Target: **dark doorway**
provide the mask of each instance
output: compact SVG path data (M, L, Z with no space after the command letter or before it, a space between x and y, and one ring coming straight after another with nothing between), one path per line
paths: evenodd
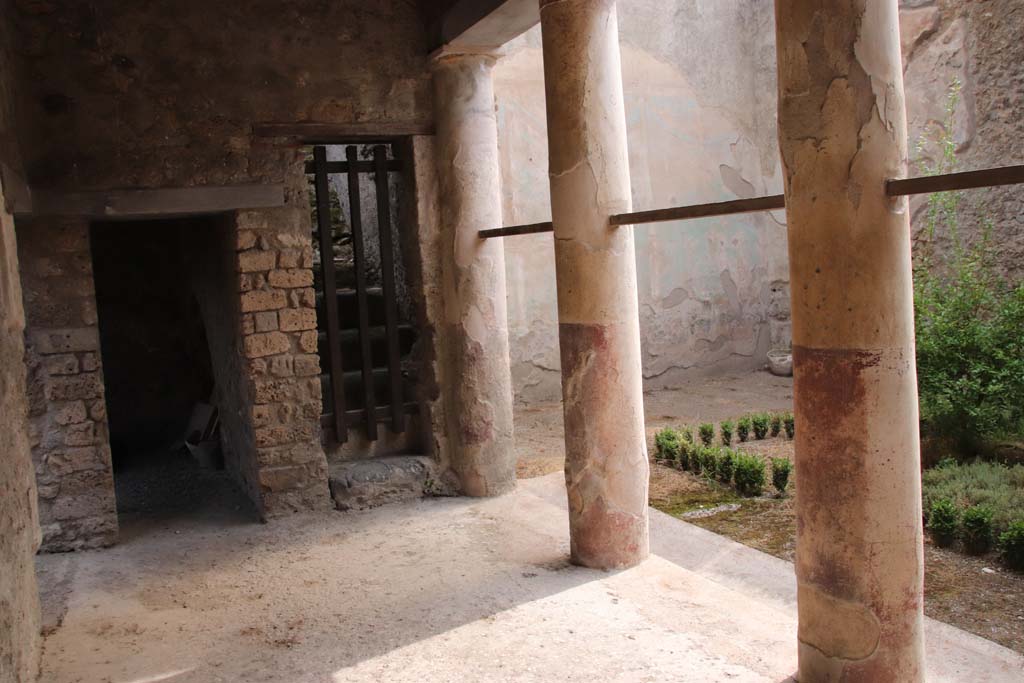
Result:
M194 411L212 402L214 375L207 335L196 294L191 265L196 255L219 244L214 236L220 224L213 218L199 218L97 223L91 227L91 241L105 388L118 510L122 526L134 519L150 519L213 510L226 504L230 510L240 510L248 503L218 462L216 450L194 454L184 443Z

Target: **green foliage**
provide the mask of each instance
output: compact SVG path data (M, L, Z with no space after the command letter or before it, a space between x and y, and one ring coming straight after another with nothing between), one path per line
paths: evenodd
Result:
M782 415L777 413L773 413L770 418L770 433L772 437L778 437L782 429Z
M766 413L757 413L752 416L752 425L754 433L756 439L763 440L768 434L770 423L770 416Z
M711 478L715 476L717 470L718 456L717 449L709 446L700 446L700 455L701 471L706 477Z
M666 428L659 431L655 434L656 457L672 462L678 461L682 448L682 437L679 432L671 428Z
M738 452L735 457L734 481L737 491L744 496L757 496L762 493L765 482L765 462L758 456Z
M689 468L692 473L699 475L702 471L702 450L705 448L699 444L693 444L689 450Z
M713 441L715 432L713 423L703 423L699 425L699 435L702 443L706 446L710 446Z
M926 218L925 243L917 247L914 281L917 368L922 422L927 430L937 435L954 438L965 451L988 439L1024 433L1024 322L1024 283L1011 284L996 272L996 249L989 237L991 226L986 221L981 239L969 247L962 242L958 220L959 192L929 194ZM925 175L953 172L957 168L956 145L952 132L953 115L959 100L960 84L955 81L950 90L946 108L946 121L936 140L921 139L918 144L919 152L934 144L938 149L935 162L921 166ZM933 249L939 237L952 245L941 256Z
M783 423L787 438L792 439L795 433L795 418L792 412L788 412L783 415Z
M690 469L690 454L694 447L692 443L692 433L689 440L687 437L688 427L680 430L676 430L680 433L680 441L679 464L684 471Z
M732 449L726 448L722 448L719 454L717 463L716 472L718 479L724 483L730 483L732 479L735 467L735 460L736 454Z
M965 552L978 555L986 553L991 549L993 537L992 523L993 513L989 508L982 506L973 506L964 511L961 522L961 538Z
M722 445L727 446L731 445L734 429L734 423L730 420L726 420L720 423L720 429Z
M954 463L925 470L921 478L924 509L929 511L936 501L945 500L952 502L959 508L982 506L992 511L992 532L997 536L1006 530L1014 520L1024 519L1024 464L1011 467L997 463L979 461L962 465Z
M1005 564L1012 569L1019 572L1024 572L1024 518L1010 524L1008 528L999 536L998 547L1002 558Z
M792 470L792 462L785 458L771 458L772 480L772 484L780 496L784 495L787 487L790 474Z
M947 499L938 499L930 506L927 527L934 543L940 547L949 547L955 540L959 525L959 510L953 502Z
M692 428L688 426L684 426L678 430L684 442L688 444L694 444L694 437Z
M748 416L744 416L737 421L737 434L740 442L746 442L749 437L751 429L751 418Z

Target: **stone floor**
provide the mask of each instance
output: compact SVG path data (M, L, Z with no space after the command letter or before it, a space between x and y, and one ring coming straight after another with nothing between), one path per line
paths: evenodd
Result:
M167 519L111 549L39 558L47 627L42 682L120 683L252 681L339 683L345 681L784 681L795 671L795 588L790 564L652 511L652 558L637 568L614 574L568 566L564 486L558 473L522 482L515 493L495 500L429 499L361 512L308 514L260 526L232 509L212 519ZM1009 650L936 622L928 622L929 681L1019 681L1024 659Z

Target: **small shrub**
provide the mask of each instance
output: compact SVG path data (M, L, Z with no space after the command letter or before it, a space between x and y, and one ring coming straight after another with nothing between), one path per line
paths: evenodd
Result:
M690 452L694 446L684 438L680 438L679 465L684 470L688 470L690 465L689 464Z
M922 477L923 508L928 511L934 502L941 499L947 499L962 509L974 506L983 506L993 512L992 526L993 536L998 538L1013 522L1024 518L1024 465L1007 466L999 463L979 461L965 464L945 463L941 466L925 470Z
M737 434L740 442L745 442L748 440L751 429L751 418L748 416L744 416L737 421Z
M676 462L679 458L682 447L682 436L674 429L668 427L657 432L655 436L656 457L671 462Z
M927 528L934 543L940 547L948 547L954 543L959 525L959 510L953 502L947 499L941 499L934 502L929 511Z
M782 428L782 416L777 413L773 413L770 418L770 433L772 437L778 437L781 432Z
M1024 519L1011 523L1006 531L1000 535L998 545L1002 559L1007 566L1018 572L1024 572Z
M755 437L758 440L763 440L767 436L769 429L770 419L767 413L758 413L752 416L752 425Z
M701 474L702 470L702 450L704 447L698 444L695 444L690 447L689 456L689 467L690 471L697 475Z
M783 417L783 423L787 438L792 439L795 433L795 418L792 412L787 412Z
M735 463L734 480L737 491L741 494L747 496L757 496L762 493L765 481L765 463L760 457L740 452L735 455Z
M735 454L730 448L723 448L719 454L716 471L719 480L725 483L731 482L735 467Z
M991 548L993 537L992 529L993 511L985 506L973 506L963 513L961 525L962 527L961 538L965 552L978 555L988 552Z
M727 420L720 423L721 442L723 446L729 446L731 445L734 428L734 424L731 420Z
M688 444L694 444L694 437L692 428L688 426L684 426L677 430L679 433L683 441Z
M772 476L772 482L774 487L780 496L784 495L787 487L790 474L792 470L792 462L785 458L771 458Z
M716 449L708 446L702 446L700 456L702 473L707 477L711 478L715 476L717 470L718 454Z
M699 427L699 434L701 442L706 446L710 446L713 442L715 430L713 423L702 423Z

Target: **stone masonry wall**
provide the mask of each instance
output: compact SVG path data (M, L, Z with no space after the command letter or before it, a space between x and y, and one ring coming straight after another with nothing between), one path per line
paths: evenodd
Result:
M17 229L24 301L27 320L25 360L28 371L28 390L32 453L35 463L44 551L65 551L113 544L118 532L102 373L88 225L84 220L19 220Z

